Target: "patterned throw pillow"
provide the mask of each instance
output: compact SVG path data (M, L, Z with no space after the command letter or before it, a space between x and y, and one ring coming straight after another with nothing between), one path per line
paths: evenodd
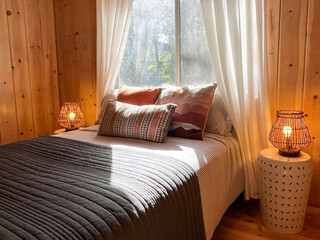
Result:
M176 104L154 105L148 105L140 106L123 103L116 101L109 101L106 108L102 121L99 128L98 135L100 135L133 138L158 142L164 142L168 132L168 130L173 113L177 106Z
M173 115L170 125L169 131L169 135L188 138L198 139L203 140L203 133L206 125L208 114L211 104L215 89L217 86L214 82L214 84L194 86L187 86L181 87L167 86L163 88L159 97L156 104L162 104L173 103L178 105L177 109Z

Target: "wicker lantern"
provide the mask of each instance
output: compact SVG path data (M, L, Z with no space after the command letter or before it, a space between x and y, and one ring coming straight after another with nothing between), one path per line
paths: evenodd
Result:
M72 102L66 102L68 103L64 103L61 109L59 116L58 121L62 127L66 128L68 130L78 129L80 127L85 123L84 115L83 114L78 103Z
M277 111L277 115L269 134L269 140L279 151L280 155L288 156L292 157L300 155L300 151L311 143L311 138L307 127L304 118L304 114L302 111L290 110L281 110Z

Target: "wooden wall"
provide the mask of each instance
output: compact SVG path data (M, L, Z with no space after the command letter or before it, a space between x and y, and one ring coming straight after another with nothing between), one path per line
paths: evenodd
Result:
M313 176L309 204L320 207L320 0L265 0L266 4L267 57L268 57L268 72L270 92L271 106L274 118L276 110L283 109L301 109L305 111L306 121L310 131L312 139L312 143L304 151L311 155L313 162Z
M60 90L60 100L61 104L71 101L78 102L83 110L86 120L86 125L88 126L93 124L96 118L96 96L95 92L96 84L96 0L53 0L54 4L55 27L57 46L58 70L58 74Z
M52 134L58 127L57 117L59 112L59 94L57 76L57 68L55 38L52 0L1 0L0 3L0 144L2 144L25 139L40 135Z

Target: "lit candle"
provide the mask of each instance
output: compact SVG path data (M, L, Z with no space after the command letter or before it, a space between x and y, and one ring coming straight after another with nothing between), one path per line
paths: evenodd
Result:
M289 152L291 149L291 138L292 128L289 126L284 126L283 128L283 132L285 136L286 141L286 145L288 149Z
M70 112L69 114L69 118L72 122L75 118L76 114L74 112Z

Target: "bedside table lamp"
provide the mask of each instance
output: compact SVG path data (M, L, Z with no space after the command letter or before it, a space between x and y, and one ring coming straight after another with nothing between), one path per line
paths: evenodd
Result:
M72 102L67 102L65 103L64 103L61 109L59 116L58 121L60 125L68 130L72 130L77 129L82 126L85 122L84 116L82 112L78 103Z
M304 119L304 113L300 111L281 110L277 112L276 119L269 134L269 141L277 148L269 148L261 151L258 160L260 203L262 215L262 221L265 226L274 231L285 234L294 234L300 232L303 228L311 183L312 175L312 160L308 154L300 151L305 147L309 145L311 141L310 135Z
M278 110L275 121L270 131L269 136L269 140L273 146L279 149L279 154L284 156L295 157L300 156L300 151L311 143L311 138L307 127L304 118L304 114L302 111L292 110Z

